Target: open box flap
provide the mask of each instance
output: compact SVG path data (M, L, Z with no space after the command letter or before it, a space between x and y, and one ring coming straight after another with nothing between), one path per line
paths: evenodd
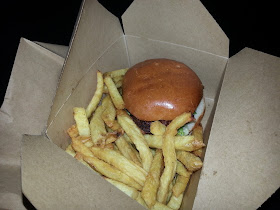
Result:
M229 49L229 40L218 24L199 0L183 0L179 1L161 0L135 0L125 12L122 17L124 29L126 35L142 37L149 39L158 40L164 42L168 42L190 47L199 50L225 57L228 57Z
M20 146L22 135L26 133L31 134L39 134L46 129L48 117L51 109L52 101L54 97L58 80L64 60L65 59L29 40L22 38L20 41L10 78L3 104L0 110L0 186L0 199L1 207L5 209L20 209L24 208L21 201L20 166Z
M58 55L64 58L68 57L67 56L68 51L69 47L68 46L53 44L41 42L34 42L37 44L41 46Z
M91 67L106 51L110 47L116 42L122 39L123 33L119 20L119 19L112 14L107 10L96 0L84 0L81 6L80 13L77 21L67 58L63 71L63 75L61 78L55 99L54 105L52 111L56 114L67 99L79 81Z
M244 48L241 52L230 58L225 74L208 143L203 167L194 205L194 209L256 209L276 191L280 185L280 108L280 58L247 48Z
M112 185L107 183L105 179L92 170L89 169L79 162L77 165L77 160L58 147L44 136L34 136L24 135L22 143L22 157L24 160L22 163L22 182L23 192L36 208L41 209L143 209L143 207L125 194Z

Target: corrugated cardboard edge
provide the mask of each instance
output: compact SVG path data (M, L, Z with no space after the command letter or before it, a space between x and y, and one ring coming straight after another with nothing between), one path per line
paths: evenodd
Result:
M207 147L204 165L194 205L194 209L256 209L280 187L280 141L279 137L280 113L279 107L280 103L279 92L280 94L280 76L279 72L280 58L247 48L246 48L228 60L229 62L225 75Z

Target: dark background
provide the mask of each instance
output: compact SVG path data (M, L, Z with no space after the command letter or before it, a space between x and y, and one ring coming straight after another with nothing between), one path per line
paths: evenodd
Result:
M72 33L82 0L61 0L37 1L33 0L29 1L23 1L15 0L13 1L2 1L0 5L1 13L1 48L0 46L1 53L0 68L1 72L0 83L0 106L2 104L5 94L16 53L20 38L23 37L33 41L37 41L56 44L68 45L72 35ZM245 47L249 47L260 51L280 57L279 26L280 16L277 1L266 1L236 0L232 1L218 0L202 0L202 2L227 35L230 40L230 57ZM120 17L133 0L99 0L107 9L117 16ZM279 190L259 209L276 209L280 199Z

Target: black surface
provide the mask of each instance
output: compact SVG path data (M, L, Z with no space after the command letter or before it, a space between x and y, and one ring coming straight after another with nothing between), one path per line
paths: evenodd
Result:
M81 2L81 0L65 0L33 1L23 1L15 0L13 1L1 1L1 10L1 57L0 98L0 105L2 104L18 46L20 37L24 37L30 40L57 44L68 45L70 40ZM215 0L202 0L202 2L219 24L230 39L230 57L245 47L249 47L260 51L280 57L280 46L279 41L280 37L279 28L280 15L278 10L277 1L263 1L237 0L233 1ZM122 0L118 1L110 0L99 0L105 7L119 18L133 0ZM279 202L279 190L278 190L260 209L276 209Z

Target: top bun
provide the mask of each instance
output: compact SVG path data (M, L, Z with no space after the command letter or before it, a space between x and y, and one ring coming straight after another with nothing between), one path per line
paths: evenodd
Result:
M167 120L172 120L179 115L185 112L193 112L195 111L203 96L203 86L198 76L187 66L183 63L167 59L151 59L138 63L130 68L125 75L123 81L123 97L125 104L125 108L133 115L140 120L146 121Z

